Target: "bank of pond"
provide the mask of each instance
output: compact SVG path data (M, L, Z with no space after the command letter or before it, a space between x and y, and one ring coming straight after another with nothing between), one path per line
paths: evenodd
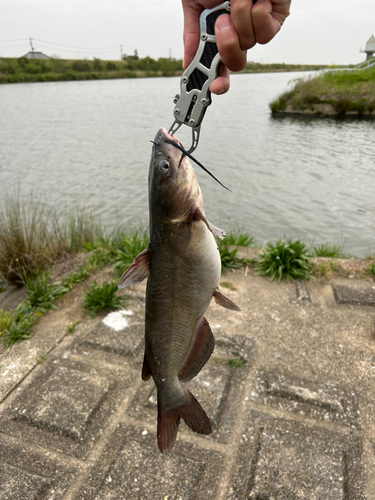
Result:
M18 58L0 58L0 83L21 83L38 82L109 79L175 76L180 76L183 72L181 59L164 58L154 59L150 57L140 58L136 55L124 57L124 60L109 61L96 58L92 60L85 59L79 60L68 60L56 58L40 59L32 59L24 57ZM327 67L322 65L307 65L273 64L262 64L249 61L242 72L247 73L280 72L305 71L313 71Z
M342 116L367 117L375 118L375 66L366 69L347 71L326 71L313 76L310 75L296 80L292 89L285 92L270 104L272 115L308 114L306 115L329 116L335 115Z

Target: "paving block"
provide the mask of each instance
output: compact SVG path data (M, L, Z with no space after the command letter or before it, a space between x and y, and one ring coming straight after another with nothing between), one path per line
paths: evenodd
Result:
M0 500L40 500L45 499L51 484L51 479L45 478L39 475L25 471L17 467L5 463L3 464L0 463Z
M248 360L250 356L251 344L246 338L222 338L217 340L214 353L202 370L193 380L185 384L188 389L200 403L210 419L214 432L209 436L222 441L228 440L235 424L238 407L242 389L248 372ZM138 419L144 419L154 423L157 418L157 398L156 389L152 381L143 383L128 409L128 414ZM185 427L182 421L181 428ZM186 426L187 432L191 432Z
M232 476L232 485L227 499L241 499L246 498L261 500L288 500L292 499L325 500L344 500L349 499L364 500L364 476L362 460L362 447L359 439L349 435L342 435L323 428L307 426L297 422L274 418L252 411L245 425L235 467Z
M135 354L143 343L144 335L144 319L142 314L142 321L139 321L138 314L134 317L131 311L117 311L106 316L87 336L83 341L81 345L108 352L111 352L119 355L126 356Z
M23 389L7 408L0 415L0 427L4 433L16 437L27 435L29 440L36 442L45 447L77 457L84 457L96 444L106 422L122 402L126 394L134 385L135 372L129 369L118 372L110 368L95 366L81 361L65 359L52 359L30 378L28 384L24 384Z
M56 500L61 499L73 479L77 473L77 464L67 463L61 463L50 457L49 451L33 444L29 445L24 441L23 442L0 433L0 500Z
M27 421L31 425L67 436L77 440L83 436L87 426L96 411L107 395L111 384L106 380L96 376L79 371L59 366L34 393L24 406L20 408L16 418Z
M282 375L257 371L254 378L253 389L251 395L252 401L293 413L336 423L354 428L361 428L360 417L356 395L346 391L334 384L319 385L310 381L290 378Z
M122 499L131 500L178 499L185 500L201 498L217 498L217 491L219 484L218 478L224 464L223 454L215 451L210 452L187 443L176 443L171 452L162 455L154 444L154 437L146 432L141 433L134 428L121 426L116 431L112 438L106 451L107 456L101 458L92 468L90 476L79 493L76 500L118 500Z
M365 306L375 306L375 283L362 280L337 279L332 281L332 286L337 304L351 304Z

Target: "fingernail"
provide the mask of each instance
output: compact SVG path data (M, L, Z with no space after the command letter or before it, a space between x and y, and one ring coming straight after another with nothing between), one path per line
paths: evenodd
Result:
M231 29L232 23L229 15L227 14L222 14L224 15L220 15L216 22L216 29L221 32Z

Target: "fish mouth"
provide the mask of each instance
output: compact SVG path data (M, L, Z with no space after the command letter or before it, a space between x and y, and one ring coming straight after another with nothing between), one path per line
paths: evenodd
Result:
M152 142L157 146L158 146L163 142L170 144L172 141L172 143L176 143L181 147L183 146L182 145L178 138L173 134L170 134L164 127L159 130L157 134L156 133L155 141L150 141Z

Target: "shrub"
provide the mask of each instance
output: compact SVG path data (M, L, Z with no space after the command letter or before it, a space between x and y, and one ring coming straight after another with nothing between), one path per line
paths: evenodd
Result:
M49 275L45 273L42 273L34 279L27 280L27 298L32 308L44 314L48 309L56 309L55 302L56 298L64 294L69 291L69 287L63 287L59 281L49 284Z
M298 240L294 242L290 240L286 242L285 240L279 239L275 246L268 242L258 262L255 267L256 274L261 275L269 276L272 282L277 277L279 282L283 279L287 279L293 281L297 278L302 279L310 279L312 272L312 265L309 263L305 244Z
M114 261L114 269L121 275L133 262L136 256L148 247L149 241L149 237L147 231L136 231L133 235L129 236L124 234L119 243L119 248L116 252L116 255Z
M84 299L84 307L92 317L96 316L99 312L104 311L118 310L122 308L124 297L119 297L115 295L118 290L117 284L112 281L108 282L104 282L102 286L99 286L95 280L91 286L91 287L86 288Z

